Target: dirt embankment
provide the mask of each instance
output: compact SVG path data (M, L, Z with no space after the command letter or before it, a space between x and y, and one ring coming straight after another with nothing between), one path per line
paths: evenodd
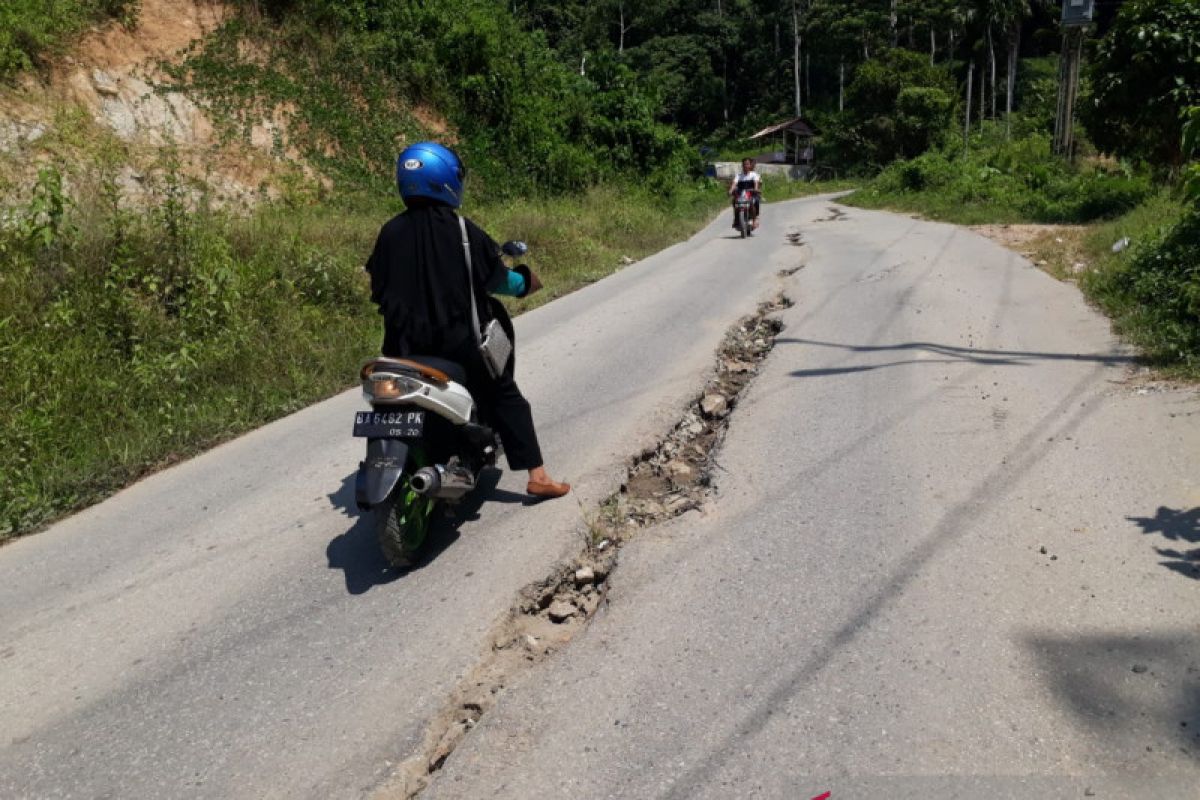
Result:
M40 166L54 163L69 174L71 166L97 162L116 163L116 180L124 196L135 201L145 192L146 178L161 164L164 147L173 150L185 175L204 183L216 203L251 204L262 195L273 196L277 177L298 171L313 180L317 177L288 142L289 108L274 108L253 125L246 140L231 142L220 137L204 108L185 92L175 88L161 67L165 63L179 63L188 47L220 26L231 14L229 6L215 0L142 0L136 26L129 29L114 21L85 34L69 55L42 72L22 75L14 87L0 90L0 185L11 199L20 199Z

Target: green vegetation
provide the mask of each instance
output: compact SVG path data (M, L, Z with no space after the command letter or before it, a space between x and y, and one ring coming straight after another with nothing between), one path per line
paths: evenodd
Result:
M130 25L136 19L138 0L6 0L0 7L0 81L6 80L21 70L30 68L39 63L45 54L54 52L90 24L114 18Z
M1200 101L1200 5L1192 0L1130 0L1123 5L1111 31L1099 43L1090 71L1094 102L1084 106L1084 117L1090 137L1101 149L1114 154L1142 159L1152 164L1176 167L1182 162L1181 137L1181 110Z
M26 531L58 515L97 500L144 473L346 388L358 363L376 351L381 330L361 267L380 225L401 207L398 200L366 199L330 207L267 207L247 218L191 206L182 180L172 173L154 189L154 206L139 214L126 209L112 180L99 175L82 195L97 198L91 205L74 206L65 194L58 173L44 169L34 198L13 226L0 230L0 255L8 265L0 275L0 350L7 368L0 374L0 403L10 410L0 421L0 539ZM653 193L604 188L557 200L521 200L468 207L467 212L499 235L520 236L532 245L531 261L549 290L513 305L519 311L595 280L619 267L622 257L638 259L694 232L724 200L722 192L698 183L667 201Z
M1106 239L1128 238L1134 246L1118 253L1098 249L1103 241L1092 240L1093 249L1101 253L1098 268L1086 275L1082 285L1090 296L1112 315L1119 330L1144 349L1156 362L1192 379L1200 379L1200 258L1200 162L1200 108L1190 107L1182 114L1181 157L1191 159L1184 170L1183 201L1162 197L1121 220L1119 225L1101 232Z
M660 106L641 80L624 62L598 55L584 76L560 62L540 34L525 30L501 0L444 0L438 3L333 2L329 0L278 1L247 6L264 8L265 17L248 10L205 41L175 73L226 120L243 126L264 110L283 105L294 109L293 128L308 159L352 187L390 193L396 145L421 134L410 113L417 106L439 110L456 130L459 150L472 168L475 196L505 197L576 192L605 180L637 179L666 194L686 180L691 167L686 140L678 131L655 118ZM265 50L259 59L245 59L246 44Z
M844 164L886 165L900 158L912 158L920 155L944 140L951 123L955 91L952 78L948 72L931 64L927 56L900 49L893 49L860 67L848 90L849 112L830 119L825 140L837 160Z
M1107 226L1089 238L1090 248L1099 255L1098 265L1083 276L1082 285L1088 295L1113 317L1117 329L1142 349L1156 363L1181 376L1200 380L1200 260L1200 215L1194 207L1183 211L1167 202L1161 202L1144 208L1113 226ZM1126 250L1113 255L1109 245L1127 235L1133 244Z
M893 163L847 202L867 208L891 208L918 212L929 217L963 224L1029 222L1056 223L1080 223L1115 217L1130 211L1154 192L1149 177L1124 168L1097 163L1078 168L1051 154L1049 138L1036 134L1007 142L998 129L992 129L984 142L977 138L968 156L964 158L961 142L907 161Z

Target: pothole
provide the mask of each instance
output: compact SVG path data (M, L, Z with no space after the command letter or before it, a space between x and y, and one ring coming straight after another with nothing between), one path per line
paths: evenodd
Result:
M793 304L782 293L730 327L718 351L714 374L670 432L656 445L632 459L623 485L592 512L585 513L584 540L579 556L559 566L547 578L525 587L508 613L489 635L489 648L480 661L455 688L444 710L429 724L421 749L398 767L391 780L376 793L376 798L413 798L420 794L467 734L494 705L503 688L524 671L567 645L594 615L607 596L608 582L623 544L640 530L702 507L713 490L714 455L724 437L732 412L774 345L783 325L773 314Z
M841 208L834 206L828 206L827 209L829 216L814 219L813 221L817 223L842 221L848 218L848 214Z

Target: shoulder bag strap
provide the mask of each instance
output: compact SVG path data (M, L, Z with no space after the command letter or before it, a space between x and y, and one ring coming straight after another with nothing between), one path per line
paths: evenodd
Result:
M473 266L467 228L463 216L457 216L461 232L468 279L468 290L470 298L473 331L477 344L482 344L481 331L473 285Z

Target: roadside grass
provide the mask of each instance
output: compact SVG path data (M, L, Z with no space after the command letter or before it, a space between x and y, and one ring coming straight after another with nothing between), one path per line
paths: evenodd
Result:
M44 170L29 204L0 214L0 386L0 476L0 540L29 533L63 515L98 501L140 477L350 387L360 362L377 352L381 329L362 267L381 224L402 208L399 201L360 193L327 205L276 203L242 216L209 209L189 195L179 178L168 173L152 191L152 206L134 211L123 203L112 182L94 175L74 205L56 172ZM547 288L529 299L507 301L516 314L579 288L700 230L727 202L722 187L700 180L663 196L620 185L600 186L579 195L485 203L463 209L499 239L522 238L532 246L529 260ZM825 188L807 184L807 194Z
M1186 206L1166 192L1122 218L1090 229L1083 239L1083 250L1091 256L1090 268L1080 276L1080 284L1085 294L1113 319L1115 329L1144 352L1148 359L1168 377L1190 381L1200 381L1200 258L1200 210ZM1114 254L1113 244L1128 237L1130 244Z
M1007 142L996 127L989 125L988 133L975 141L965 158L958 143L913 159L889 165L872 181L844 202L861 207L919 213L924 217L966 225L993 223L1082 223L1114 218L1130 211L1154 194L1149 177L1095 158L1076 167L1052 155L1048 137L1037 133Z

